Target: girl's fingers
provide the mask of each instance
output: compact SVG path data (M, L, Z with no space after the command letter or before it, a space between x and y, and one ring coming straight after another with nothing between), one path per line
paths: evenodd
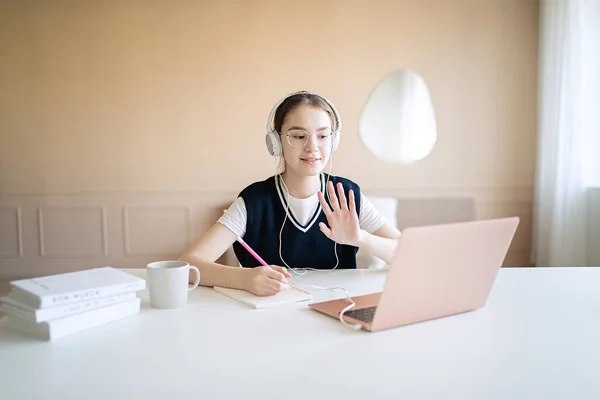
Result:
M322 222L318 224L321 230L325 235L327 237L330 239L331 239L331 230Z
M342 210L347 211L348 211L348 205L343 187L344 186L340 183L338 183L338 189L340 206Z
M318 198L320 202L322 208L327 218L329 219L332 214L332 211L329 205L326 201L324 196L322 192L319 191L318 194Z
M328 184L329 199L332 206L333 210L339 210L340 208L333 183L333 182L329 181Z
M349 211L353 213L353 214L356 213L356 209L355 198L353 190L350 190L349 193Z

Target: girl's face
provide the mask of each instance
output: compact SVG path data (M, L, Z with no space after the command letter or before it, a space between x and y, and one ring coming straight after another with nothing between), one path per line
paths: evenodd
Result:
M324 169L330 157L333 140L332 133L332 123L328 114L321 109L306 105L300 105L286 115L281 128L281 139L284 157L286 164L286 170L302 176L312 176L320 174Z

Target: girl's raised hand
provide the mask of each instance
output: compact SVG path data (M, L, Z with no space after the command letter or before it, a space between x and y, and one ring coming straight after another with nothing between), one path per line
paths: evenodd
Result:
M329 227L324 223L319 224L321 231L330 239L340 244L358 246L360 241L361 231L357 214L353 189L349 191L349 197L347 201L342 183L337 183L338 195L336 194L333 182L329 181L327 186L331 207L326 201L322 192L318 192L318 197L328 222Z

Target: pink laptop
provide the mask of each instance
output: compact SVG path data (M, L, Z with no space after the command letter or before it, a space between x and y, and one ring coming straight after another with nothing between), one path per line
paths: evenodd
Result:
M505 218L427 226L411 227L403 231L382 292L353 297L356 306L344 313L344 321L353 324L360 324L364 330L374 332L479 309L485 305L499 270L503 263L519 223L519 217ZM350 304L347 298L309 304L312 309L338 319L342 310Z

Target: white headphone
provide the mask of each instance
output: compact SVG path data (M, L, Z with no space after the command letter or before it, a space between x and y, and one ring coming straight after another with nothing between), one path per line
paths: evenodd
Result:
M274 117L277 110L282 103L291 96L299 94L308 94L318 96L326 102L333 111L335 121L335 125L332 132L333 140L331 152L335 152L339 145L341 129L342 124L341 119L336 109L331 102L321 95L305 91L299 91L288 95L281 99L271 110L267 124L266 145L270 155L275 157L279 157L283 155L280 133L275 130L273 126L274 124Z

